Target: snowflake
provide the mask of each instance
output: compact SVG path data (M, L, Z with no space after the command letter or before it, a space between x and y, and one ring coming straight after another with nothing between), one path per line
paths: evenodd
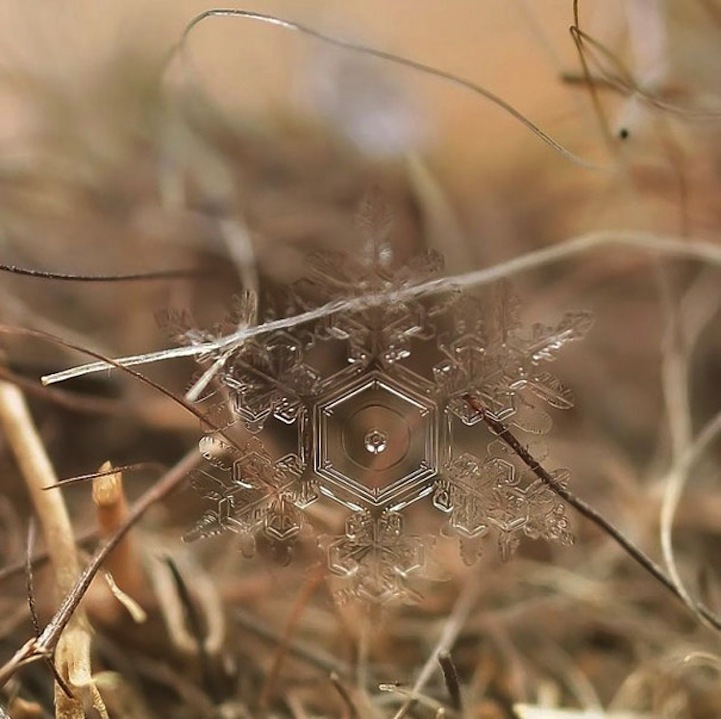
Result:
M191 484L198 493L215 503L215 508L207 511L193 529L185 535L189 541L200 536L208 536L228 530L240 535L241 549L246 556L253 556L258 538L266 542L272 555L283 562L289 561L293 544L297 539L304 522L302 508L315 499L312 489L301 478L301 464L296 456L288 455L274 462L260 441L255 438L250 439L241 450L218 437L209 435L201 440L201 451L210 468L197 471L191 475Z
M555 540L567 545L572 543L573 539L569 531L564 506L553 491L529 470L518 471L509 458L490 457L484 462L465 452L451 462L442 478L436 483L433 498L433 506L449 514L449 525L460 538L462 556L469 563L475 559L481 546L477 540L484 537L494 527L497 533L499 553L503 559L508 559L519 544L521 534L533 539ZM569 476L566 470L557 470L552 473L554 481L564 486Z
M328 567L332 574L342 578L348 586L338 593L338 600L343 601L355 597L370 603L381 604L393 599L413 596L407 585L407 576L423 568L425 561L426 543L421 537L405 535L402 515L392 512L373 513L368 511L353 513L347 520L344 534L325 543Z
M237 417L242 420L249 431L255 434L263 430L266 421L271 415L284 423L293 424L302 412L305 398L313 395L319 385L320 377L313 369L302 362L302 346L293 336L284 332L278 332L264 342L249 340L230 356L220 374L221 380L229 392L233 409Z
M592 324L588 313L567 313L556 326L535 325L526 329L520 318L520 304L507 283L479 295L447 288L443 293L415 291L420 284L438 277L443 265L438 253L428 251L399 266L385 243L387 224L376 207L365 207L360 223L366 250L357 257L328 253L309 256L306 276L288 290L280 313L271 304L260 318L253 298L247 295L224 326L224 332L277 317L303 313L323 305L347 307L290 329L269 331L231 349L203 356L200 361L205 379L212 377L222 410L231 414L230 428L207 435L200 444L209 467L193 476L193 486L214 505L187 536L191 539L227 530L239 533L244 553L252 553L258 543L285 562L309 519L308 508L317 501L332 501L348 512L344 534L324 541L328 570L347 586L337 596L380 603L409 594L407 577L423 569L428 543L404 532L404 509L424 498L447 518L447 529L459 539L464 560L475 560L489 534L495 534L501 558L508 559L523 537L571 543L564 506L554 493L480 424L482 418L464 398L470 393L491 415L515 431L535 438L548 432L552 420L541 404L561 409L573 406L572 392L544 368L567 342L582 338ZM196 343L222 335L221 330L201 331L173 331L183 343ZM552 475L559 484L566 484L568 473L560 469ZM236 441L227 432L240 427L244 439ZM291 441L291 452L281 453L280 446Z

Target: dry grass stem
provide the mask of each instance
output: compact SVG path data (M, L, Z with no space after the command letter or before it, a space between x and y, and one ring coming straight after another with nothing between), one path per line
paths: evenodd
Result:
M721 716L721 500L717 491L721 452L721 91L721 13L718 1L463 0L397 4L374 0L298 3L280 0L272 11L112 3L101 10L79 0L64 14L12 0L0 24L0 355L0 718L78 719L716 719Z
M138 548L132 533L128 533L108 557L105 563L106 574L106 584L115 599L120 601L136 620L142 621L143 612L138 603L144 597L146 584ZM110 462L105 462L100 469L100 476L95 477L92 482L92 499L96 509L100 540L106 541L111 537L128 521L128 507L123 486L123 476L122 471L111 472L112 466ZM114 601L111 606L118 606Z
M4 686L22 665L47 657L57 645L65 629L72 620L81 601L108 556L151 506L173 492L199 462L197 450L193 449L173 467L134 504L125 523L95 552L89 563L77 578L63 598L60 606L39 637L30 640L23 645L8 662L0 668L0 687ZM43 493L49 496L53 493Z
M44 491L57 483L57 477L40 438L22 393L16 386L5 382L0 382L0 423L9 444L12 448L32 500L48 550L54 578L54 588L57 601L70 592L80 573L80 568L71 521L61 493ZM83 609L77 609L69 620L66 629L60 636L51 658L62 680L74 690L88 693L94 706L103 716L107 716L102 700L93 684L90 657L90 634ZM67 695L64 687L57 684L54 692L58 719L82 719L85 715L82 702L79 698Z
M489 268L430 281L391 293L371 295L346 301L337 301L306 312L246 328L216 340L186 347L175 347L164 350L117 358L113 362L99 361L43 376L42 383L48 385L121 366L126 368L178 358L197 356L215 350L228 350L238 347L246 340L275 330L292 328L338 313L362 309L370 304L382 304L448 292L455 287L481 287L518 274L570 259L578 255L605 247L621 246L656 254L673 256L705 262L713 266L721 266L721 247L709 242L643 232L618 230L593 232L573 238L544 249L533 251Z

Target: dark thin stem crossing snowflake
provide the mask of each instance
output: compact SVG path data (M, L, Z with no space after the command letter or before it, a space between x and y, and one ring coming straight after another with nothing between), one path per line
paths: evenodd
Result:
M430 542L404 532L404 509L423 499L446 516L448 530L460 539L462 557L469 562L476 558L489 534L495 535L501 557L509 558L522 537L571 543L564 504L499 442L478 426L481 418L463 397L471 394L496 419L531 437L547 433L552 421L541 405L564 409L573 406L573 393L544 368L567 342L582 338L592 324L588 313L567 313L556 326L522 325L518 301L506 283L478 295L450 289L443 294L411 296L407 289L438 276L443 266L439 255L430 251L397 268L380 229L366 224L366 253L356 258L329 253L309 257L306 275L285 293L282 312L296 314L330 303L357 298L352 310L333 312L301 327L258 335L235 348L202 357L203 372L214 366L216 397L245 437L234 443L225 432L206 435L200 445L209 466L192 477L194 487L213 505L186 538L194 538L228 530L238 533L244 553L252 554L259 542L281 561L288 561L315 502L334 501L348 511L344 534L321 539L329 571L346 584L338 596L380 603L409 594L408 577L422 569ZM190 328L179 337L188 344L220 334ZM237 308L235 323L257 313L252 298L245 299L253 307ZM553 475L559 483L567 482L567 473L561 469ZM259 321L278 316L269 309Z

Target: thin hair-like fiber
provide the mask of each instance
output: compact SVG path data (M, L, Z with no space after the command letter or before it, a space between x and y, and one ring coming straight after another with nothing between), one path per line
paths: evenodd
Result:
M7 264L0 264L0 271L21 276L39 279L91 283L100 283L150 281L163 281L201 277L211 275L210 271L195 269L174 269L132 273L106 274L85 274L53 272Z
M237 18L266 23L303 34L330 45L369 56L414 70L423 74L439 78L451 84L468 90L492 103L520 123L542 142L569 162L586 169L598 171L609 170L581 157L569 150L545 132L509 103L491 91L471 81L444 70L382 50L332 36L300 23L269 14L233 8L217 8L204 11L195 16L186 26L180 40L168 55L168 65L177 53L184 54L189 36L198 25L211 18Z

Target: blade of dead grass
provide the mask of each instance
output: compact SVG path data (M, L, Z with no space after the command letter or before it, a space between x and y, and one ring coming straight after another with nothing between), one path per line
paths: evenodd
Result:
M294 327L334 314L367 308L369 304L407 301L413 298L443 293L459 287L478 287L550 264L567 260L595 249L617 246L703 262L721 268L721 247L715 243L647 232L623 230L603 230L578 236L557 244L473 272L446 277L392 291L327 303L309 311L288 317L284 317L255 326L249 327L211 341L192 346L173 347L163 350L118 358L112 361L97 361L41 377L42 384L49 385L93 373L115 368L137 366L175 358L197 356L240 346L245 340L277 330Z
M81 572L70 518L61 493L43 491L57 482L57 478L21 391L13 384L0 381L0 424L19 466L40 524L49 553L57 601L71 590ZM107 717L107 712L100 696L92 681L90 658L90 632L82 608L78 608L70 618L64 631L60 636L55 650L54 661L60 678L55 687L55 700L57 715L60 719L81 719L86 715L80 698L66 694L67 687L85 689L89 691L93 704L102 716Z

